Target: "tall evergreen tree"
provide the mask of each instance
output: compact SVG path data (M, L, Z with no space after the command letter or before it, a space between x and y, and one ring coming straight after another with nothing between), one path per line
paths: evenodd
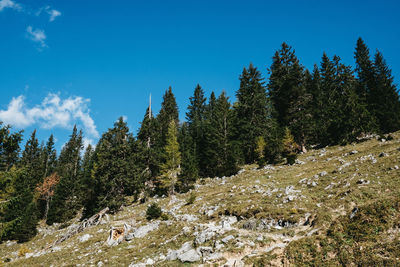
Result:
M16 163L17 163L20 151L20 143L22 140L22 131L11 133L11 126L5 125L0 121L0 171L7 171Z
M138 143L138 148L141 152L138 153L141 155L140 163L145 167L141 173L142 180L145 181L146 186L146 190L151 192L154 188L154 180L160 173L160 168L162 160L162 149L161 142L160 127L158 121L153 117L150 106L146 111L146 112L137 135Z
M19 242L25 242L35 236L37 231L36 226L38 222L36 203L34 199L33 191L31 187L31 182L30 175L26 168L15 168L15 165L11 170L5 173L13 183L13 192L9 199L0 210L0 221L2 224L0 231L0 241L7 240L16 240Z
M394 78L391 73L391 71L387 65L385 60L382 55L378 50L375 55L374 62L374 70L376 77L376 84L374 88L370 92L371 97L370 104L379 125L380 132L385 133L396 131L400 129L400 105L398 91L394 82Z
M39 146L38 140L36 137L36 130L34 130L31 135L30 139L26 143L25 148L22 154L21 165L26 168L29 174L30 178L30 190L33 191L37 185L41 182L44 177L43 174L43 166L41 160L41 150Z
M179 122L179 118L178 107L176 103L176 100L171 87L169 87L169 88L165 93L163 97L163 100L159 114L157 116L157 120L160 126L161 136L161 146L164 147L166 143L166 138L168 131L170 121L173 120L175 121L175 125L178 126Z
M76 126L74 126L73 131L68 142L65 145L61 151L57 165L56 171L60 177L60 182L57 184L52 202L50 204L47 221L48 224L52 224L55 222L64 222L74 217L81 206L80 193L81 186L79 177L81 160L81 151L83 147L82 138L82 131L78 131Z
M177 132L176 122L172 119L169 124L168 130L166 138L166 144L164 148L165 163L161 165L160 187L166 190L170 195L175 193L175 186L177 182L178 176L180 172L181 157L181 153L179 149L178 137Z
M294 49L285 43L283 43L280 50L276 52L273 58L273 62L269 70L270 74L268 89L270 98L275 111L277 120L281 127L289 126L296 140L301 146L303 150L305 150L305 146L311 127L311 112L310 107L311 99L311 95L307 93L305 85L304 70L297 57L296 57Z
M188 129L192 139L194 148L194 153L196 168L199 169L200 159L204 157L203 155L204 137L204 133L203 129L204 125L206 109L206 99L204 95L204 92L199 83L195 88L193 96L189 98L190 103L187 109L186 117L188 125Z
M43 167L42 165L43 173L43 177L47 177L54 172L56 167L57 161L57 154L54 145L55 145L54 141L54 137L53 134L51 134L45 146L42 151L42 161Z
M95 166L94 165L95 160L94 159L94 151L93 147L89 144L86 149L83 157L80 176L81 182L80 181L81 189L81 194L80 198L82 202L84 208L82 216L83 218L87 218L92 214L94 214L95 206L96 202L95 201L96 195L95 180L93 175Z
M246 163L251 163L255 161L257 157L256 148L256 138L265 135L267 120L267 97L263 79L260 72L251 63L248 69L244 69L240 78L240 87L236 94L237 102L234 106L236 119L235 120L235 138L242 149L243 158Z
M178 140L179 145L181 154L181 171L178 177L177 186L177 191L182 192L186 192L192 188L195 182L198 177L198 167L196 159L196 154L194 142L190 133L188 125L185 121L179 129Z
M115 126L104 133L96 146L94 168L94 178L96 199L94 199L94 203L89 203L95 207L94 212L101 210L102 208L109 207L111 211L115 211L119 209L123 202L124 197L130 190L131 181L137 178L131 176L130 166L129 162L131 153L130 149L129 138L131 138L128 127L122 117L113 125ZM85 207L86 211L91 207Z

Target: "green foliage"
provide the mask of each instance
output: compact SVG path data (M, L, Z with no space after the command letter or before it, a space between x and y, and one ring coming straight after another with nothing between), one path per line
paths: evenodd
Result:
M149 220L155 219L159 218L162 214L162 210L161 209L156 203L153 203L147 208L146 213L146 219Z
M196 198L196 193L193 191L191 191L189 196L186 202L186 205L191 205L195 202Z
M19 242L23 242L27 241L36 235L36 227L38 220L37 215L38 213L33 193L30 187L29 172L24 168L17 169L14 167L5 175L12 176L8 179L12 181L14 190L10 196L8 201L2 204L0 215L0 241L7 240L16 240Z
M286 157L287 161L288 164L291 165L295 163L295 159L297 158L297 152L299 149L298 145L297 144L294 140L294 138L289 129L290 128L285 128L285 134L282 141L283 145L283 156Z
M161 142L159 146L163 147L166 145L169 126L169 125L172 119L175 123L175 125L179 125L179 115L178 108L174 94L172 93L172 89L170 86L168 90L167 89L163 97L163 101L161 104L161 108L159 113L156 118L159 124L160 128L160 133L161 137L159 141Z
M266 143L264 139L264 137L260 136L256 138L256 148L255 150L257 154L257 162L260 167L264 166L265 162L265 149L267 144Z
M55 222L64 222L74 217L81 206L81 202L79 198L81 194L80 193L81 186L80 184L79 173L81 161L81 150L83 146L82 139L82 130L79 133L75 125L69 140L63 148L60 154L56 170L60 177L60 181L56 187L54 196L50 204L47 220L47 224L52 224Z
M242 149L244 162L249 163L253 163L257 157L255 150L256 138L260 136L264 136L266 130L268 117L267 108L268 103L266 91L261 73L251 63L248 69L244 69L240 77L240 87L236 94L237 102L234 106L235 112L235 140L240 144L238 144Z
M179 130L178 140L181 154L181 171L178 177L177 186L177 191L182 192L186 192L192 188L199 175L198 174L198 168L196 158L195 146L191 135L189 131L188 125L187 123L183 123Z
M160 186L161 189L166 190L170 194L174 194L177 181L180 170L181 157L181 153L179 149L179 145L177 137L177 128L174 120L171 120L169 124L168 131L166 138L166 144L164 148L164 152L165 162L161 167Z

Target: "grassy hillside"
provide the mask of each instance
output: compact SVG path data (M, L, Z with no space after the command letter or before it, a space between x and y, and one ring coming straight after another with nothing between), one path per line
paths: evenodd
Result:
M127 266L136 264L162 266L198 265L259 266L284 266L395 265L400 259L400 133L396 132L384 140L375 138L361 143L314 150L299 156L298 162L291 166L284 165L270 166L258 170L255 166L246 166L235 176L200 180L194 190L196 197L191 205L189 200L190 193L164 198L151 199L145 204L132 203L97 226L93 226L53 247L54 242L79 222L71 220L70 225L41 226L39 234L32 241L22 244L11 242L0 244L0 265L17 266ZM115 246L108 246L106 242L110 228L124 225L128 225L128 232L137 234L129 241L123 241ZM146 221L146 209L153 201L163 209L163 220ZM191 263L181 261L193 251L196 261ZM190 246L191 250L185 254L184 246ZM182 257L174 260L174 253Z

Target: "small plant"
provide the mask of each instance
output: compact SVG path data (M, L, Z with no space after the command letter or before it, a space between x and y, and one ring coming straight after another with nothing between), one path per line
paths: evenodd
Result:
M158 218L162 215L162 211L160 207L155 203L153 203L147 208L146 215L147 220L157 219Z
M168 215L169 214L163 213L161 215L161 220L166 221L170 219Z
M299 147L295 141L293 136L288 128L285 128L285 134L283 140L282 139L283 145L283 156L286 157L288 166L289 165L293 165L294 164L297 157L297 155L296 153L299 149Z
M196 198L196 195L194 191L191 191L191 192L188 199L187 200L186 205L190 205L194 203Z
M30 250L27 246L23 245L22 245L19 250L18 252L18 256L20 257L24 257L26 254L30 252Z

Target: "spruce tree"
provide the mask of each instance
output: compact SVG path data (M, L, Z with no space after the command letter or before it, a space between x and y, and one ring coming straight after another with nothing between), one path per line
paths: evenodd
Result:
M396 131L400 129L400 105L398 91L394 82L394 78L391 73L391 71L387 65L385 60L382 55L378 50L375 55L374 62L374 70L376 77L376 83L374 88L370 91L371 98L370 103L371 107L379 125L380 132L385 133Z
M36 226L38 222L36 202L34 198L34 193L31 187L31 182L30 175L26 168L16 168L14 165L11 170L5 173L13 183L13 192L9 198L9 201L5 202L0 210L0 221L2 224L0 235L0 241L7 240L16 240L19 242L25 242L35 236L37 231Z
M36 130L34 130L31 135L30 139L28 139L26 143L25 148L22 154L21 165L26 168L29 174L30 178L29 177L30 190L33 191L36 186L41 183L44 177L43 174L43 166L41 160L42 160L41 155L41 150L39 146L38 140L36 137Z
M47 177L54 172L56 167L57 161L57 154L54 145L55 145L54 141L54 137L53 134L51 134L45 146L42 151L42 161L43 167L42 165L43 173L43 177Z
M165 157L164 161L165 163L161 166L160 187L165 190L171 195L175 193L175 186L177 182L178 176L180 172L181 157L181 153L179 149L179 145L178 140L176 123L175 120L171 120L169 124L168 130L166 138L166 144L164 148L164 157Z
M178 177L177 186L177 191L182 192L186 192L191 189L192 189L193 185L198 177L198 167L196 159L196 154L194 142L191 135L189 131L188 123L184 122L179 129L178 140L179 145L181 154L181 171Z
M237 103L233 105L235 117L235 138L239 147L241 147L244 162L251 163L255 161L257 157L257 153L255 152L256 144L256 137L263 136L266 134L267 116L267 98L266 91L261 73L251 63L248 69L244 69L240 78L240 87L236 94Z
M94 203L88 203L94 206L93 212L97 212L103 208L109 207L111 211L117 211L123 203L124 198L129 190L130 181L137 178L131 176L129 160L131 152L130 149L129 138L131 137L128 126L122 117L113 125L115 126L103 134L96 147L93 172L95 187L95 196ZM91 207L86 206L84 210L89 211Z
M83 147L82 138L82 131L78 132L77 127L75 126L68 142L65 145L61 151L57 164L56 171L60 177L60 182L57 184L52 202L51 202L48 214L47 223L51 225L55 222L64 222L74 217L81 206L80 195L80 190L81 188L79 176L80 172L81 156L81 151Z
M0 121L0 171L7 171L15 164L16 164L19 158L20 148L20 143L22 140L22 131L11 133L11 126L5 125Z
M204 158L203 152L204 140L204 127L206 108L206 99L204 96L204 92L199 83L195 88L193 96L189 98L190 103L187 109L186 117L190 134L193 141L195 162L196 163L196 167L199 171L200 166L199 165L202 158Z
M310 134L311 124L311 95L306 91L304 72L304 68L299 62L298 58L296 57L294 49L285 43L283 43L280 50L276 52L273 58L273 62L269 70L270 74L268 88L270 99L276 113L277 120L281 127L289 126L296 140L301 146L303 151L305 151L305 146Z
M138 149L142 152L137 152L141 156L140 163L144 166L144 170L141 173L141 178L145 183L145 188L148 193L153 193L155 179L160 173L160 168L162 160L162 149L161 142L160 127L158 121L153 117L150 106L146 111L146 112L137 135L138 143Z
M157 120L160 126L161 136L160 140L161 144L159 144L163 147L164 147L166 143L166 138L168 131L170 121L173 120L175 121L175 125L178 126L179 122L179 117L178 108L174 94L172 93L172 89L170 86L169 88L165 93L163 97L163 100L159 114L157 116Z

